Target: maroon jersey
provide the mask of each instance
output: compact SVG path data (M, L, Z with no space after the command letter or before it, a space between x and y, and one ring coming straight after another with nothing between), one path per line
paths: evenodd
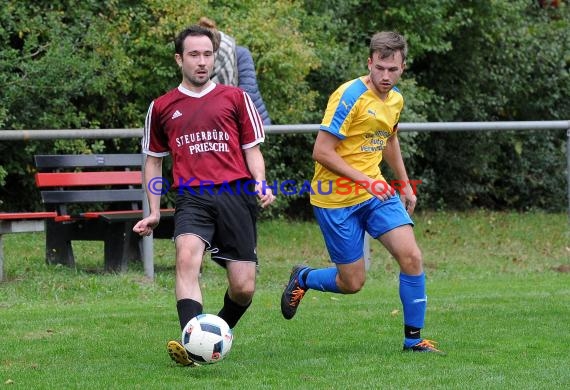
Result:
M142 143L143 153L160 158L171 153L173 161L173 187L178 187L182 182L184 186L197 186L204 182L216 184L251 178L242 150L252 147L264 141L264 131L261 118L249 96L239 88L223 85L213 84L201 93L195 93L181 86L170 91L154 100L150 105L146 118Z

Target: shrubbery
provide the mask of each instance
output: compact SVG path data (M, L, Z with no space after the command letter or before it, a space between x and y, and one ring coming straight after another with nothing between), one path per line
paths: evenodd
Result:
M217 21L218 25L253 52L263 96L274 124L319 123L329 94L342 82L366 73L367 38L375 31L392 28L407 35L410 47L407 70L400 85L407 103L401 121L504 121L569 119L570 105L570 7L563 1L558 8L542 8L527 0L466 3L457 0L412 2L359 0L295 1L276 0L205 2L189 6L186 0L147 0L140 2L58 1L8 0L0 13L0 129L141 128L149 101L178 84L180 76L173 60L172 39L180 29L205 14ZM402 143L410 177L423 181L420 207L433 209L470 207L561 210L566 207L565 136L564 132L534 132L522 133L456 133L402 134ZM41 152L96 152L133 151L139 149L138 140L63 140L44 142L3 142L0 146L0 208L6 212L41 209L33 182L32 155ZM310 179L314 168L311 159L313 135L268 135L265 147L269 180ZM311 214L306 197L283 197L267 216L307 217Z

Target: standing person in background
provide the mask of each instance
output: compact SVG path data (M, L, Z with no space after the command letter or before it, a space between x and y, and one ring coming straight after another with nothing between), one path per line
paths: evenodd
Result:
M263 121L263 125L270 125L271 123L270 117L265 105L258 86L256 72L253 58L250 51L245 46L236 45L238 73L238 87L242 89L250 95Z
M180 330L193 318L203 312L203 298L199 280L200 269L205 251L211 252L211 259L225 268L228 284L219 315L233 329L251 304L255 290L257 257L257 228L258 201L262 208L270 205L275 198L270 189L265 189L265 163L259 146L264 140L264 131L261 119L249 95L237 87L217 84L210 80L214 65L214 36L210 30L196 25L183 30L175 39L175 60L181 71L182 80L179 86L154 100L150 105L145 123L142 145L146 158L144 166L144 180L150 207L150 214L135 225L133 230L142 236L149 236L160 221L160 192L151 190L162 176L162 161L165 156L172 154L174 182L177 190L174 223L174 240L176 252L176 275L175 294ZM194 366L184 347L176 339L167 343L167 351L174 361L184 366Z
M200 26L210 29L215 34L215 43L219 48L216 53L216 57L212 81L224 84L237 86L249 94L253 101L263 121L263 125L270 125L271 121L260 91L258 85L256 72L253 58L251 52L244 46L237 45L234 38L218 30L214 21L206 17L201 17L199 21Z
M202 27L210 29L214 34L214 45L215 57L214 69L211 77L212 81L218 84L223 84L227 85L238 86L238 72L237 61L236 42L234 38L216 29L216 25L214 21L206 17L201 17L198 23Z
M404 332L403 351L441 353L430 340L421 338L420 332L424 325L427 302L425 277L421 252L416 242L411 217L416 204L416 197L410 184L403 161L397 134L398 124L404 101L400 92L395 86L404 71L408 45L404 37L394 32L379 32L371 38L368 62L368 74L347 82L335 90L330 97L314 146L313 157L316 162L310 198L317 221L323 234L333 267L316 269L301 264L294 267L281 299L281 310L284 317L289 320L295 315L302 298L309 289L344 294L354 294L361 290L365 282L366 272L363 248L365 233L380 241L400 265L399 290L403 311ZM383 158L402 184L399 198L386 181L379 170Z

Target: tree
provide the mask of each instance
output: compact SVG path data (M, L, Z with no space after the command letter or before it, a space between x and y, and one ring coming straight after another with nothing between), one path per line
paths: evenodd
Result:
M438 97L427 118L432 121L513 121L566 119L570 110L570 36L569 9L565 6L555 10L542 10L535 4L524 1L497 0L480 2L457 2L455 14L463 14L461 24L446 37L452 49L444 53L425 53L415 61L414 70L418 83L432 89ZM424 152L414 163L415 174L425 179L428 198L432 203L454 208L481 207L526 209L534 207L558 210L564 209L565 189L564 132L530 132L524 135L508 133L492 133L460 134L430 133L421 138L418 148ZM551 173L541 175L536 172Z
M182 28L197 21L200 16L207 15L217 21L220 28L235 36L238 42L249 47L255 57L261 89L274 123L298 123L306 120L314 105L316 94L305 80L307 73L320 64L308 38L298 29L305 15L300 2L281 1L253 1L201 2L188 7L188 1L176 0L115 1L103 2L92 0L80 2L65 0L42 2L31 0L8 0L0 10L0 95L0 128L9 129L125 128L142 127L150 101L179 83L180 75L174 61L173 39ZM112 140L107 142L79 140L75 141L16 143L0 145L0 182L7 183L0 191L3 210L29 210L40 207L32 181L31 155L41 152L68 152L85 153L122 150L129 151L140 148L137 141ZM32 195L24 197L8 192L8 188Z
M0 129L82 128L141 128L150 100L179 84L180 74L173 60L173 39L179 30L206 15L216 21L219 27L253 52L263 98L275 124L320 122L329 94L342 82L367 73L368 38L378 30L396 30L406 35L410 48L406 71L399 85L407 102L400 121L469 121L566 119L570 110L570 6L561 0L554 7L525 0L412 0L408 1L338 0L251 0L205 1L191 4L182 0L49 1L7 0L0 12ZM536 133L450 134L440 133L402 134L402 144L410 176L423 182L421 206L462 208L474 206L527 209L533 207L564 209L564 133ZM0 143L0 198L4 210L32 210L39 207L32 179L31 155L41 152L68 152L131 151L139 149L138 140ZM311 153L314 135L269 135L264 146L270 178L278 180L312 178ZM280 215L310 215L306 195L283 198L274 212ZM8 193L7 188L18 188L18 193Z

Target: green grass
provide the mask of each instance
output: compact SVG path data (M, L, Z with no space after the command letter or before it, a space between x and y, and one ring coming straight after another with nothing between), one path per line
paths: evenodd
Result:
M417 238L425 256L429 300L424 337L437 339L447 356L401 353L402 318L397 289L397 266L377 242L372 242L372 260L366 285L359 294L346 296L309 291L294 320L282 320L278 303L291 266L302 261L315 266L329 265L320 232L314 223L262 222L259 227L261 269L253 305L236 329L232 352L219 364L192 369L174 366L164 351L167 339L180 337L174 299L173 246L168 240L155 240L156 279L152 282L145 279L141 264L132 264L128 273L118 275L102 274L101 243L76 243L77 269L45 265L43 258L44 234L38 233L6 235L4 241L6 281L0 283L0 388L43 389L175 389L202 388L225 389L406 389L419 388L466 389L570 389L570 239L566 214L470 212L456 213L423 213L415 217ZM202 278L206 312L218 312L225 287L225 274L208 259Z

